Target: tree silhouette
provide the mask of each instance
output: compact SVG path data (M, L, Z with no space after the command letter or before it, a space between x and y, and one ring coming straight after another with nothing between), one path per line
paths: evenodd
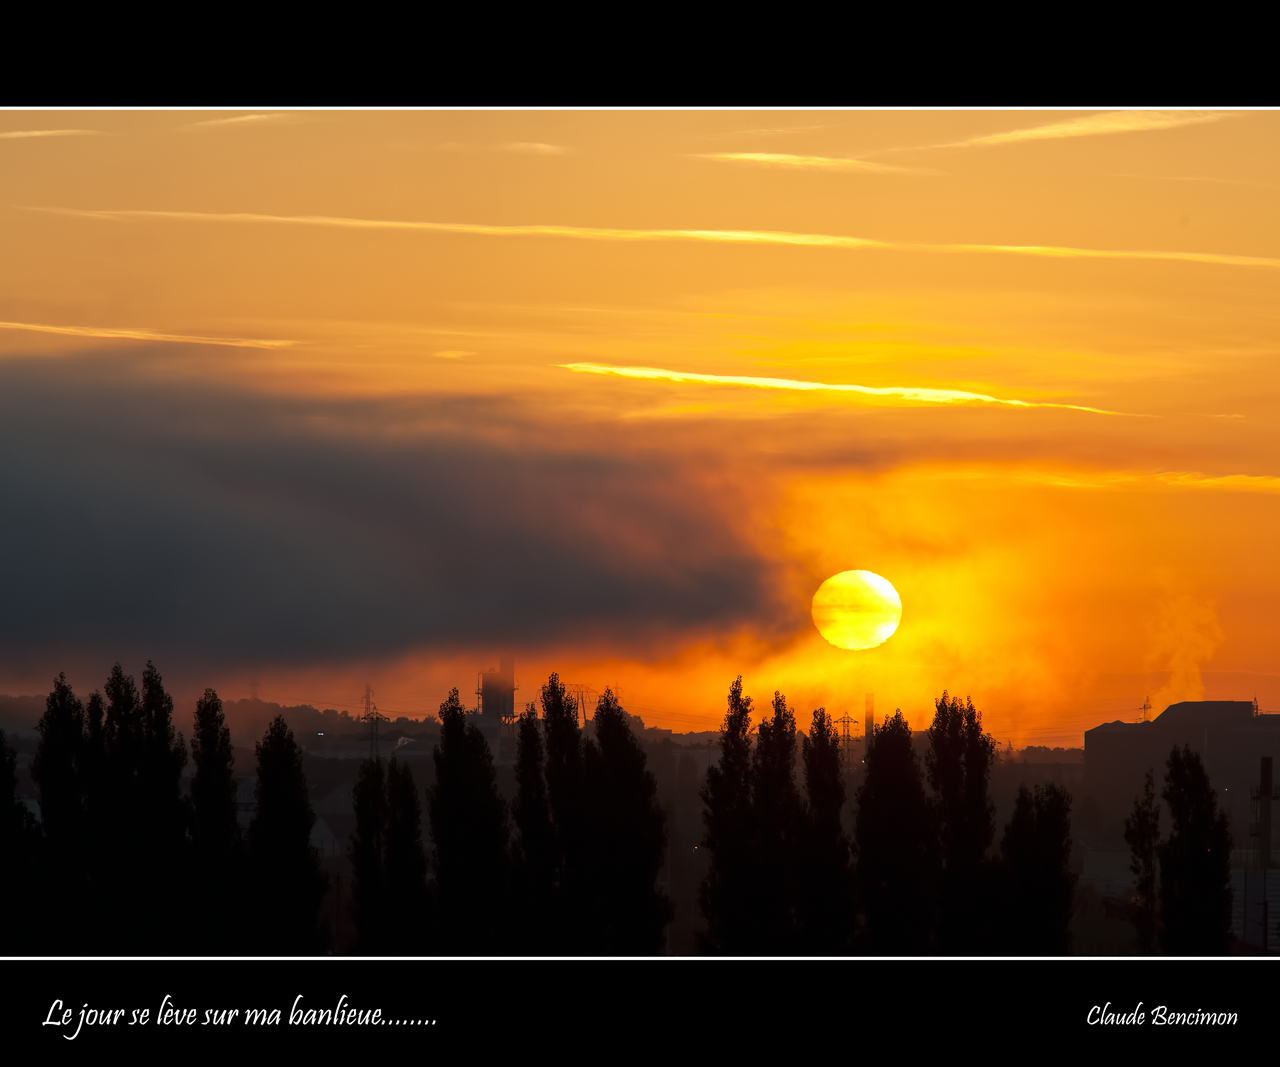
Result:
M555 831L557 896L555 941L565 952L581 952L590 939L585 932L588 887L586 821L583 769L583 748L576 703L567 693L557 674L552 672L541 691L542 723L546 748L545 778L552 823Z
M388 765L377 759L364 760L352 795L357 827L351 838L349 853L354 873L352 891L353 909L357 935L354 952L363 955L413 954L426 951L428 923L427 864L422 840L421 807L411 769L393 758Z
M1001 846L1007 888L1006 913L1008 950L1018 955L1065 955L1070 953L1070 924L1075 880L1069 869L1071 845L1070 822L1071 795L1061 786L1050 784L1028 790L1025 785L1019 788L1012 819L1006 827Z
M798 951L807 955L841 954L850 951L854 920L854 903L849 841L840 820L846 797L838 739L831 717L821 707L813 712L811 729L802 746L807 805L803 825L798 872Z
M83 862L89 874L89 892L98 900L109 899L111 891L108 875L113 861L116 826L113 820L114 801L108 767L106 732L106 705L101 691L95 691L89 696L85 711L85 727L79 764L81 789L84 805L85 840L82 852ZM87 940L88 945L101 944L101 933Z
M161 676L149 660L143 675L141 747L138 771L139 799L153 852L162 870L173 870L186 838L188 817L182 798L181 773L188 759L182 735L176 732L173 722L173 699L163 688Z
M142 716L141 701L132 677L124 674L121 665L117 661L104 687L106 708L103 730L105 746L104 791L107 818L117 837L124 836L130 839L127 849L136 847L136 835L131 832L136 820L138 801L138 770L141 759L142 735Z
M802 808L794 777L796 758L796 720L783 695L775 690L771 715L760 722L752 758L751 782L754 835L754 952L770 955L795 953L797 944L796 879L802 829Z
M438 896L437 936L439 949L448 954L495 954L504 948L507 909L509 904L508 826L506 804L498 790L493 759L481 731L468 721L455 688L440 706L441 734L433 753L437 778L428 795L430 821L435 848L434 867Z
M865 780L859 791L856 821L857 875L866 914L865 946L872 954L915 954L928 950L934 925L936 850L931 815L915 753L912 748L910 727L899 710L879 728L874 728L867 747Z
M393 954L415 954L427 951L429 930L429 906L427 886L427 861L422 838L422 816L418 790L410 766L392 758L387 768L387 789L386 800L387 822L384 838L385 861L384 886L386 905L391 927L386 937L386 951Z
M17 754L0 729L0 913L6 917L4 932L0 937L0 955L18 955L42 948L37 939L45 924L35 915L36 865L38 860L39 832L34 817L18 797Z
M541 727L534 705L528 704L518 723L516 772L517 794L514 816L518 834L513 844L513 877L516 914L517 948L531 954L544 954L553 950L561 919L556 913L557 847L544 774L545 756Z
M148 836L139 831L143 821L139 808L138 774L142 745L142 705L133 677L125 675L119 662L115 663L104 687L106 704L102 730L103 758L95 842L97 855L94 867L94 894L113 922L99 925L96 936L103 950L114 953L146 951L151 947L144 927L148 925L145 890L141 876L148 865Z
M57 872L56 879L66 878L78 867L84 842L84 798L80 774L85 726L84 707L66 682L64 673L54 679L54 688L47 698L45 711L38 724L40 739L31 767L32 777L38 787L42 829L49 857Z
M584 924L588 951L594 954L621 955L653 954L661 950L665 928L671 917L670 901L654 886L663 861L667 836L664 813L658 804L656 780L646 768L646 753L629 726L628 717L608 687L597 703L594 719L595 738L584 743L584 784L589 851L585 873L588 883L589 916Z
M239 935L243 906L244 842L237 816L233 747L221 700L213 689L207 688L195 707L192 737L192 760L195 768L191 786L194 895L198 902L198 920L189 927L192 943L202 953L216 954L234 951Z
M178 951L186 939L177 913L185 890L188 811L180 792L180 775L186 759L185 747L172 726L172 703L153 664L147 665L142 696L117 662L105 686L106 702L95 692L86 711L61 674L56 680L39 727L41 738L32 772L39 788L48 862L47 906L64 917L58 925L65 945L108 952L152 954ZM110 922L84 922L81 899L92 898Z
M349 855L354 874L351 892L353 915L357 934L354 950L357 955L384 955L388 952L389 913L385 882L385 835L388 819L384 765L380 759L367 759L362 762L353 792L353 804L356 826L350 840Z
M1125 822L1125 839L1131 850L1131 870L1135 877L1135 888L1131 908L1131 913L1138 937L1140 950L1144 954L1152 954L1157 943L1158 909L1157 857L1160 843L1159 836L1160 809L1155 800L1153 771L1148 770L1141 796L1135 799L1132 812Z
M945 690L935 704L936 714L928 732L930 746L925 758L929 782L935 794L935 809L938 825L941 867L938 890L938 947L943 953L973 954L991 950L996 916L991 904L995 897L993 871L985 856L995 834L995 809L988 792L990 770L996 748L994 739L983 731L981 716L970 699L950 698Z
M92 839L87 831L83 776L84 708L66 681L65 674L59 674L46 701L46 709L38 724L40 740L30 769L37 787L41 812L42 856L42 883L39 897L40 925L46 932L48 950L73 953L91 947L84 939L91 928L83 920L82 902L89 888L89 867L86 847Z
M701 939L704 952L737 955L751 951L754 944L754 832L751 793L751 698L742 694L742 680L740 675L729 690L727 711L721 730L719 763L708 768L706 782L700 793L704 805L705 843L711 855L711 868L700 890L700 904L709 928Z
M1230 939L1232 892L1230 880L1231 837L1225 812L1220 810L1199 755L1187 746L1173 749L1169 755L1162 797L1170 809L1171 835L1158 849L1161 879L1162 941L1165 952L1174 955L1226 954Z
M175 955L186 945L187 932L180 921L180 908L188 870L187 833L189 811L181 792L181 775L187 759L184 741L173 726L173 698L163 689L162 678L149 660L143 674L137 777L136 831L140 839L140 856L134 884L143 903L138 925L141 941L133 950Z
M291 955L312 954L322 951L324 939L318 911L327 886L327 878L321 869L317 850L309 843L315 817L309 801L301 750L283 717L278 714L257 746L256 813L249 830L249 853L253 871L255 950L267 954Z

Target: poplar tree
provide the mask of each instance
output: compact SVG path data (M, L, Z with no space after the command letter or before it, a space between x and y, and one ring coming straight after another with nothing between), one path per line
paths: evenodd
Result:
M319 953L325 946L319 911L328 880L320 865L319 855L309 838L316 819L309 800L301 750L283 717L276 715L257 747L256 813L249 830L249 852L252 867L254 950L270 955L299 955Z
M146 865L146 841L140 829L138 774L142 744L142 716L141 701L133 678L124 674L121 664L116 662L104 686L105 708L102 730L102 774L100 782L94 896L109 921L94 925L101 950L113 954L137 952L147 942L145 898L139 875Z
M1007 825L1000 845L1007 889L1005 904L1007 950L1017 955L1069 955L1071 948L1069 925L1072 913L1075 878L1068 868L1072 843L1070 831L1071 796L1064 787L1051 783L1030 789L1020 785L1011 822Z
M656 779L646 768L647 755L632 731L627 715L608 687L598 700L593 721L595 738L584 743L584 790L586 795L587 889L588 912L586 949L593 954L616 955L656 954L662 948L665 928L672 915L669 899L655 887L663 862L667 836L664 814L657 801Z
M387 937L390 917L385 884L385 834L387 822L387 803L384 765L380 759L367 759L362 762L353 792L353 805L356 825L350 841L349 856L353 872L351 895L356 937L354 950L357 955L385 955L388 950Z
M386 795L387 824L384 836L384 886L386 905L392 928L386 939L387 951L396 954L417 954L427 951L429 932L429 905L427 885L427 861L422 838L422 815L418 789L410 766L392 758L388 765Z
M794 775L796 760L796 719L783 694L775 690L770 716L761 720L752 756L751 782L754 835L754 952L770 955L794 953L797 946L797 870L801 856L802 810Z
M700 904L708 925L700 939L705 953L736 955L749 952L754 944L754 896L753 815L751 797L751 698L742 693L742 679L740 675L731 686L721 730L719 762L708 768L705 784L699 793L704 805L705 844L711 855L711 868L700 890Z
M995 833L995 808L988 795L989 776L997 743L983 731L981 715L968 697L963 703L945 691L935 703L936 713L928 732L930 747L925 756L929 782L934 793L940 850L940 876L938 890L938 948L945 953L973 954L992 950L996 917L992 904L994 897L993 865L985 859Z
M808 955L844 954L850 950L855 917L849 841L841 820L846 797L836 725L823 707L814 710L810 730L802 745L807 804L804 817L798 871L797 921L797 952Z
M85 836L85 801L81 773L85 726L84 707L65 680L65 674L60 674L54 681L54 687L46 701L46 709L38 724L40 739L31 767L32 777L38 788L42 832L56 881L76 878L81 866Z
M111 890L103 884L112 861L115 831L113 800L109 781L106 730L106 704L101 691L93 691L85 706L85 725L80 762L80 780L83 799L86 840L83 850L84 861L88 872L89 892L98 900Z
M228 953L234 951L240 934L244 869L244 843L237 815L237 790L234 774L234 753L222 703L215 690L207 688L195 707L192 737L192 757L194 772L191 787L194 896L198 903L198 921L192 925L192 939L202 953Z
M451 954L496 954L504 948L509 900L508 820L506 803L499 792L492 755L480 730L468 721L456 688L440 706L441 735L433 753L437 778L428 795L429 814L435 850L433 865L438 896L436 927L440 951Z
M1157 857L1160 845L1160 809L1156 802L1153 771L1147 770L1142 796L1135 798L1132 814L1125 820L1125 839L1131 850L1130 869L1135 879L1135 888L1131 908L1131 912L1138 939L1140 951L1144 954L1151 954L1156 947L1159 915L1158 906Z
M39 843L39 830L34 818L18 796L17 754L0 729L0 914L6 917L0 937L0 955L19 955L51 947L36 940L46 940L44 916L33 915L36 903L36 867Z
M857 878L865 909L865 948L872 954L918 954L929 950L933 931L936 885L936 838L918 761L912 747L910 726L898 710L879 727L874 727L867 748L865 781L859 790L856 822Z
M140 892L139 942L132 950L169 954L179 953L185 946L187 933L179 919L179 910L189 869L188 836L189 809L181 793L181 774L188 758L183 739L173 725L173 698L164 690L160 674L149 660L143 674L137 771L137 803L134 826L141 839L135 885Z
M426 877L427 865L422 839L421 808L411 769L393 758L388 764L376 759L364 760L352 797L357 827L351 838L349 853L354 873L352 896L356 932L355 953L362 955L398 955L425 952L429 919Z
M38 921L45 931L42 948L57 953L81 952L99 947L99 941L91 938L95 928L84 919L83 903L93 885L91 858L97 843L90 827L93 810L86 805L84 770L84 708L66 681L65 674L59 674L46 701L46 708L38 724L40 738L31 768L40 803L41 867L39 878Z
M541 690L542 722L546 747L545 775L550 814L555 833L557 894L556 939L562 951L579 952L587 942L584 928L587 905L586 837L582 739L576 702L567 693L557 673L552 673Z
M516 913L517 948L532 954L544 954L553 950L561 919L556 913L557 847L544 774L545 756L541 725L534 705L529 703L518 721L516 770L517 794L514 815L518 833L513 843L513 879Z
M1161 886L1162 942L1165 953L1173 955L1201 955L1226 954L1230 941L1232 890L1230 876L1231 837L1226 814L1220 809L1199 755L1188 746L1173 748L1168 759L1162 798L1168 806L1171 826L1169 839L1158 847Z

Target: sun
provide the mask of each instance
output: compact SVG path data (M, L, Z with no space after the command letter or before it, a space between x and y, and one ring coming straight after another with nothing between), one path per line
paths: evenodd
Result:
M864 570L851 570L839 573L825 580L813 596L811 611L814 624L825 639L836 647L852 650L873 648L885 642L897 629L901 618L902 606L898 592L888 580L872 572Z

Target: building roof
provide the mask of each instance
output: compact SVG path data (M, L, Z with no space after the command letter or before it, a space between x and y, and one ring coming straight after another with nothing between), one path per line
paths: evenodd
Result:
M1144 722L1127 722L1120 720L1102 724L1085 732L1086 736L1093 733L1134 732L1158 728L1162 730L1196 728L1212 726L1249 725L1255 717L1253 701L1184 701L1170 705L1153 720Z
M1254 706L1251 701L1185 701L1168 706L1155 720L1156 726L1172 726L1177 727L1244 723L1253 718Z

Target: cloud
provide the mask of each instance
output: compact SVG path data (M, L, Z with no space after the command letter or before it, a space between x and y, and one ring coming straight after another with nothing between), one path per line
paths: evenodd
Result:
M942 404L983 403L1025 408L1062 408L1109 415L1124 414L1086 406L1004 399L968 391L906 387L871 387L853 384L832 384L810 381L766 377L722 375L675 371L648 367L623 367L592 363L573 363L556 365L575 372L615 376L634 379L744 386L777 390L844 392L870 397L893 398L910 402Z
M483 151L548 156L571 154L571 149L558 145L540 142L510 142L486 145L463 142L443 142L434 146L439 150L455 152L466 152Z
M520 154L543 155L563 155L568 153L568 149L558 145L536 142L513 142L498 146L498 150Z
M742 136L761 136L790 134L830 128L826 123L818 125L789 126L781 127L762 127L722 131L707 134L706 136L712 138Z
M793 610L776 602L773 568L745 539L726 503L707 491L705 465L694 471L676 454L621 448L609 455L596 434L575 437L542 432L508 402L483 399L291 399L147 377L129 358L9 361L0 363L0 644L0 666L47 673L78 658L155 657L175 670L227 664L312 664L504 643L530 649L558 642L623 642L635 652L692 634L723 634L749 624L767 634L795 622ZM518 429L506 445L480 439L488 428Z
M252 125L296 119L297 116L284 112L256 113L200 121L187 125L186 129L204 129L243 125Z
M703 153L699 158L728 162L799 169L834 170L867 173L921 173L917 169L872 162L853 158L757 152Z
M475 355L473 351L457 350L442 350L433 353L433 357L454 360L466 358Z
M44 130L0 131L0 139L48 138L53 137L82 136L105 136L106 134L101 131L82 129L48 129Z
M277 349L295 345L296 341L217 337L164 333L143 329L78 326L63 326L47 324L8 322L0 321L0 329L19 330L73 336L221 346L267 349Z
M1095 489L1135 488L1144 489L1188 489L1272 495L1280 494L1280 477L1267 475L1228 474L1214 475L1193 471L1078 471L1074 472L994 468L952 471L950 476L980 480L994 478L1002 480L1064 488Z
M289 216L255 213L222 213L144 210L90 210L56 207L25 207L25 210L102 220L161 220L220 223L298 225L341 229L444 233L501 237L544 237L610 241L682 241L944 254L993 254L1065 259L1088 259L1177 262L1274 270L1280 268L1280 258L1169 250L1116 250L1047 245L1012 245L969 243L929 243L890 241L843 235L783 231L607 228L553 225L495 225L449 222L368 219L328 216Z
M937 148L982 147L1037 141L1162 130L1214 122L1230 117L1229 112L1184 111L1117 111L1084 116L1058 122L975 137L956 142L932 146Z

